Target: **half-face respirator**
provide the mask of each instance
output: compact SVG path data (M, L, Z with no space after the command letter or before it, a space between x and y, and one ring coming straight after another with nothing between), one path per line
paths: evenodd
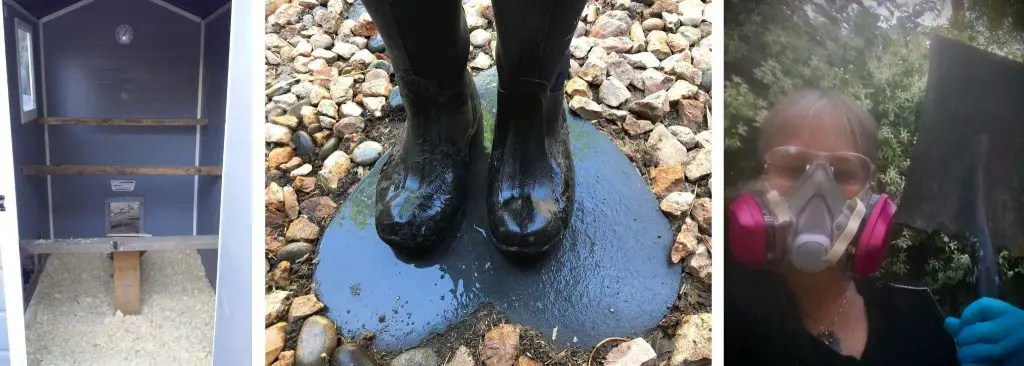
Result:
M863 156L848 153L824 154L789 147L776 150L766 158L766 171L785 173L783 178L791 178L792 184L783 194L766 186L763 190L744 194L731 204L728 224L730 248L735 259L742 265L757 268L774 267L787 262L800 271L810 273L817 272L835 264L849 251L849 267L855 276L864 276L875 272L884 261L896 205L885 195L863 193L849 200L843 190L856 177L870 177L871 173L862 170L874 168ZM867 161L852 163L850 159ZM862 187L867 187L865 178Z

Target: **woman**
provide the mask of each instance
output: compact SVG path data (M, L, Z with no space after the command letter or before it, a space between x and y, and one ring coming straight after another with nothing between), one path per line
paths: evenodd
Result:
M725 308L725 355L730 364L811 365L904 364L927 365L957 365L957 343L943 328L943 316L927 289L898 286L867 277L882 264L889 221L895 208L886 196L871 193L878 139L876 123L868 113L849 98L834 92L810 90L793 94L776 105L761 125L760 150L765 163L762 177L731 205L727 242L730 248L726 263Z

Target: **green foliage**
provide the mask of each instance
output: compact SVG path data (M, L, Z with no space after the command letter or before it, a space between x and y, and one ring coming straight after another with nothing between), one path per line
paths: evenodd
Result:
M760 168L757 156L757 139L759 123L773 103L796 88L809 86L842 91L867 108L879 123L880 147L875 188L898 199L901 195L915 137L920 105L924 95L928 62L928 34L937 32L1019 60L1024 59L1021 32L1014 31L1010 20L993 25L987 12L978 9L977 1L969 2L966 14L955 18L951 25L928 25L926 21L946 5L942 1L890 2L878 7L869 7L858 1L820 2L811 0L750 2L739 0L726 0L726 40L725 130L727 185L732 188L757 177ZM973 271L968 255L970 246L961 240L904 230L896 241L884 266L883 275L905 275L908 271L907 252L920 243L932 245L925 268L925 282L933 289L972 281ZM1003 253L1000 257L1005 276L1024 275L1024 263Z

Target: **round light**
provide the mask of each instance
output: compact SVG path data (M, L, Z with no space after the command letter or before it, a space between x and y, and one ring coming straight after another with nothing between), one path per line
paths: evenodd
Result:
M123 45L129 44L133 39L133 30L129 25L123 24L116 28L115 35L117 42Z

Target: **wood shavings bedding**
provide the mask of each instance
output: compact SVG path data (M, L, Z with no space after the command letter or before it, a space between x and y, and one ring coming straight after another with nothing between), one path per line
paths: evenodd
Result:
M26 336L29 365L210 365L212 358L214 292L206 277L199 255L194 251L149 251L141 257L141 315L124 316L116 312L113 301L112 262L105 254L56 254L49 257L35 294L26 314Z

